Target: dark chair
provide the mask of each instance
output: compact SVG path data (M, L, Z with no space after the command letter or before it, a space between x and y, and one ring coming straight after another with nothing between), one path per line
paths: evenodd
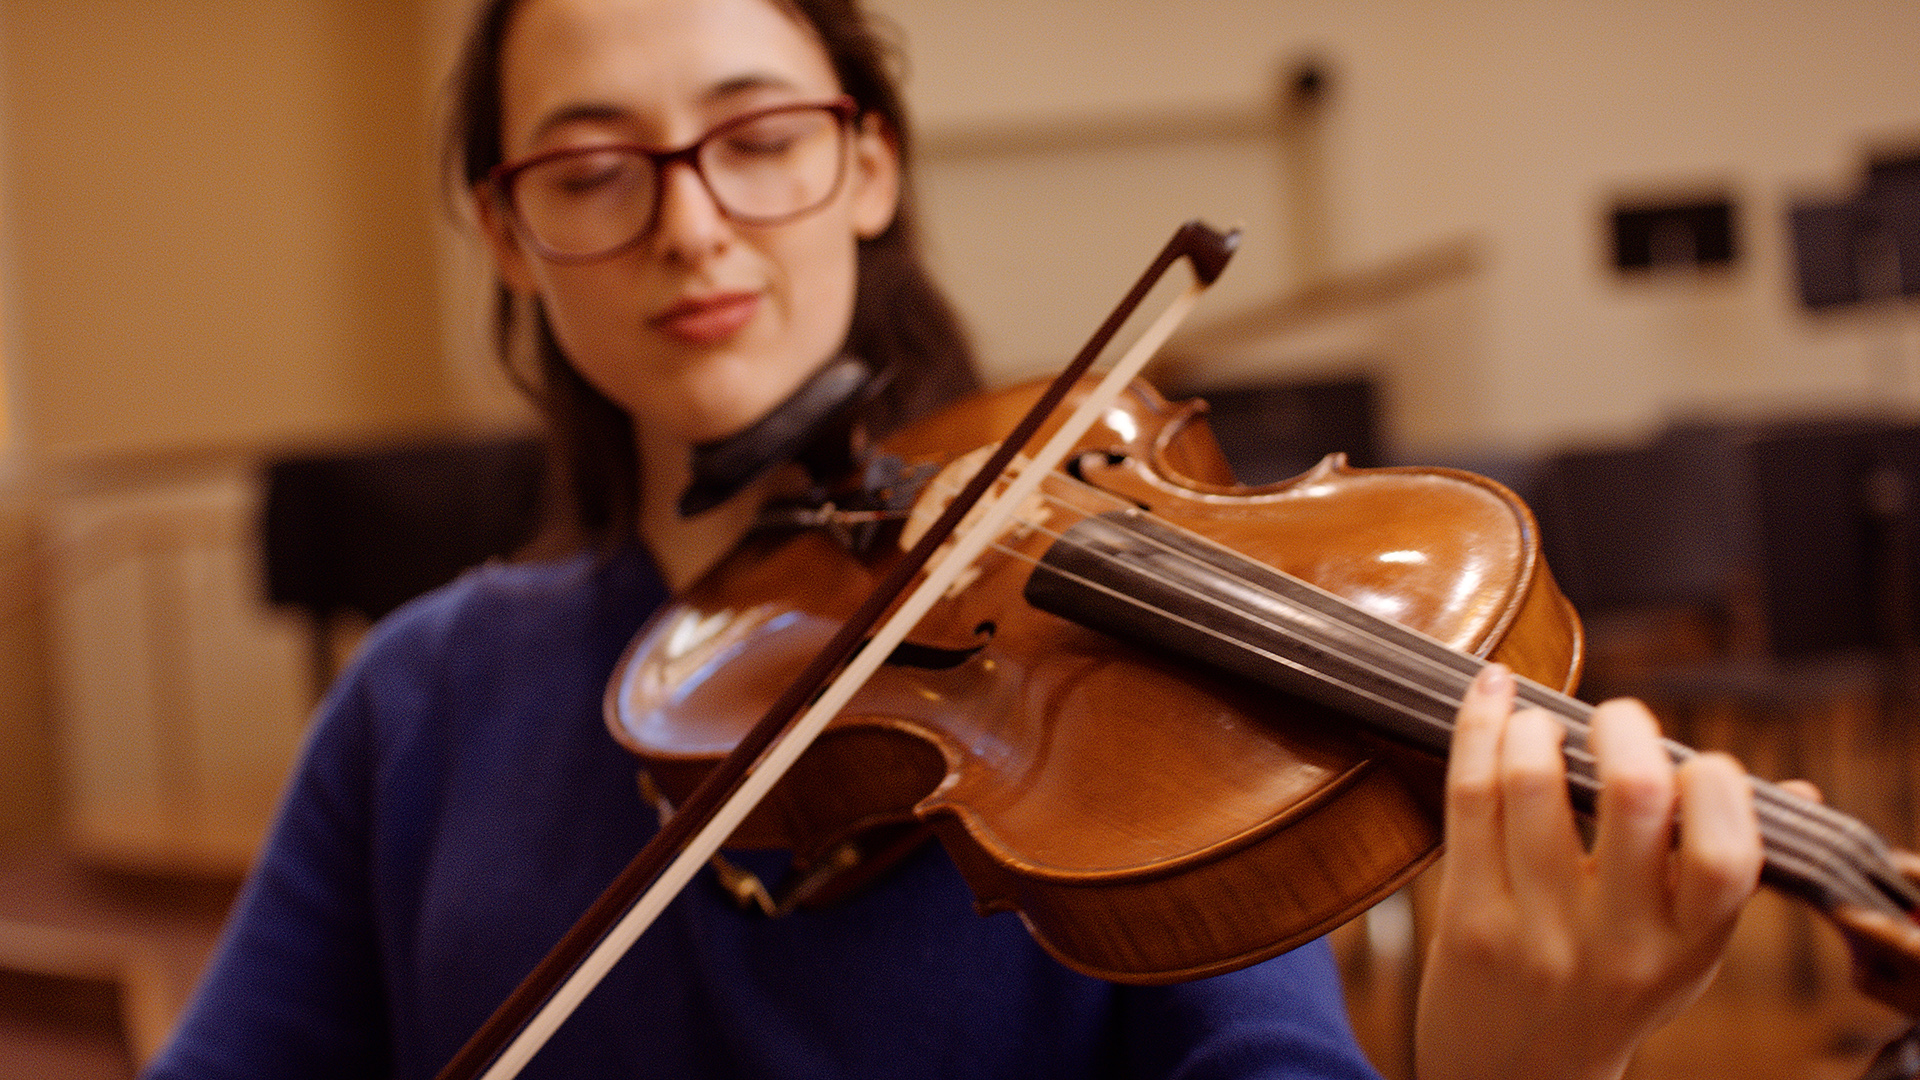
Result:
M1632 694L1649 700L1683 740L1730 749L1767 775L1808 775L1898 841L1913 835L1911 781L1904 773L1915 709L1914 663L1915 573L1920 564L1920 428L1891 419L1862 418L1678 426L1648 444L1560 455L1543 471L1548 478L1536 496L1549 563L1596 633L1585 697ZM1696 612L1692 626L1709 628L1680 647L1646 611ZM1629 645L1635 615L1648 641Z
M1736 429L1699 425L1678 425L1645 444L1566 451L1551 458L1542 466L1526 493L1540 521L1544 552L1559 584L1580 611L1594 615L1644 608L1694 607L1725 618L1753 559L1752 491L1744 450L1745 435Z
M1330 452L1344 452L1354 467L1372 467L1383 463L1377 385L1368 377L1273 383L1203 391L1197 394L1208 401L1210 426L1239 482L1258 486L1285 480L1307 470Z
M266 593L269 603L297 609L312 622L315 686L322 691L333 677L333 629L343 615L375 621L412 598L449 581L465 569L522 548L534 535L542 489L544 452L533 437L507 436L481 439L450 439L286 457L267 463L261 533Z
M1755 483L1755 506L1771 651L1778 656L1795 656L1849 649L1874 649L1900 657L1913 649L1915 516L1920 510L1920 428L1889 420L1861 419L1773 424L1756 432L1749 449Z

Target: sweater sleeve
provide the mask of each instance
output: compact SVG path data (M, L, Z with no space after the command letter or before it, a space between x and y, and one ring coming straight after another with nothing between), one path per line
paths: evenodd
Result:
M1273 1080L1378 1080L1378 1075L1355 1041L1330 947L1323 938L1250 968L1189 983L1123 990L1120 1035L1129 1076L1198 1080L1269 1078Z
M368 767L373 758L367 719L352 684L343 684L320 712L268 842L242 893L208 970L171 1041L144 1074L152 1080L278 1077L286 1078L376 1076L386 1073L383 1002L368 878Z

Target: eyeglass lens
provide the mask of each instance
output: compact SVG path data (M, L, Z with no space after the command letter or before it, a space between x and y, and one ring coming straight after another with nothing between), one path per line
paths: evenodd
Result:
M587 148L539 160L511 174L509 200L522 226L548 255L585 260L621 249L649 230L658 207L662 171L667 161L684 158L692 164L721 211L734 220L752 224L771 224L802 214L828 201L839 184L845 159L842 115L831 106L801 106L748 115L717 127L685 151L662 153L624 146Z

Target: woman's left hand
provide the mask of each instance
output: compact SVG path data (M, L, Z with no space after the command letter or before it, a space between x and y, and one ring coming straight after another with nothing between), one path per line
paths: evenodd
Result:
M1447 782L1446 861L1416 1027L1416 1070L1420 1080L1611 1080L1620 1076L1643 1039L1690 1004L1710 980L1744 903L1756 887L1762 855L1751 791L1741 767L1725 754L1700 754L1676 768L1661 743L1656 722L1636 701L1610 701L1595 712L1590 739L1601 783L1592 848L1583 845L1566 789L1562 724L1537 709L1514 710L1514 677L1496 664L1480 675L1462 705L1450 755Z

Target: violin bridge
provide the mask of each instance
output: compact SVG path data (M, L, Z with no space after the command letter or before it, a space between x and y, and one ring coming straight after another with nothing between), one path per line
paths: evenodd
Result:
M901 551L910 550L931 527L997 448L999 444L988 444L953 459L925 487L910 511L898 541ZM1005 535L1006 543L1017 543L1043 527L1052 514L1043 495L1036 490L1010 519ZM1006 488L1012 478L1031 465L1031 457L1018 454L1006 473L995 482L993 491L979 500L953 532L954 537L963 534L985 513L990 502ZM948 600L956 599L981 576L977 568L969 567L955 578L944 594ZM949 538L928 562L933 566L952 549L954 541Z

